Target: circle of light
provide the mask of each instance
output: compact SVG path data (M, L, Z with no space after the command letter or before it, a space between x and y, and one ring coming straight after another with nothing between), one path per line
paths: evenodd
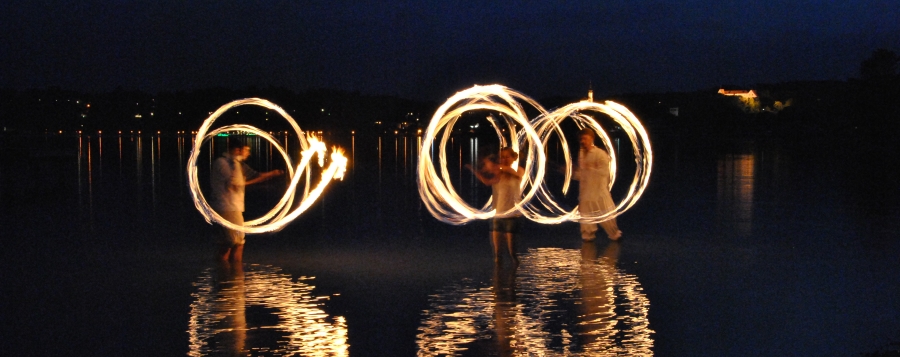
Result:
M529 219L539 223L556 224L568 221L579 221L585 223L597 223L615 218L634 205L646 188L652 168L652 151L647 133L639 121L626 107L608 100L604 104L585 101L570 104L551 112L546 111L538 103L521 93L500 85L476 86L459 92L445 102L434 115L424 137L419 157L418 174L419 193L426 207L435 218L450 224L463 224L475 219L487 219L495 216L494 210L487 210L491 203L490 199L481 210L471 207L458 196L453 188L447 168L445 148L455 122L463 112L474 110L496 110L507 120L511 129L516 122L523 127L517 134L510 130L512 148L518 153L519 146L526 146L528 154L524 166L526 177L522 182L522 187L531 186L530 190L509 210L496 215L507 216L520 212ZM634 178L626 197L611 211L595 215L581 216L577 206L568 212L556 203L543 180L546 158L544 150L552 133L558 135L564 148L569 147L558 124L567 118L572 118L580 128L589 127L596 132L610 153L610 189L614 183L617 165L612 143L608 135L597 122L582 111L596 111L607 115L617 123L628 136L632 144L637 165ZM446 126L438 150L441 176L437 174L430 152L437 133ZM563 150L566 170L563 191L567 192L572 176L572 159L568 150ZM519 101L528 103L540 113L535 119L529 122ZM499 128L492 118L487 118L496 131L502 146L506 146L506 141Z
M520 100L530 104L540 112L546 112L539 104L522 94L499 85L488 86L478 86L459 92L445 102L435 113L425 133L418 165L418 185L420 195L426 207L433 216L447 223L454 224L463 224L476 219L487 219L495 216L506 217L521 211L522 206L535 195L541 184L545 169L545 156L543 143L535 130L529 123ZM508 121L510 137L509 144L514 151L519 153L520 139L528 144L528 159L525 170L536 170L535 176L528 180L522 180L522 189L528 183L532 183L531 188L513 207L502 213L490 208L490 200L480 210L472 207L459 197L452 185L446 162L446 145L456 121L463 113L474 110L492 110L500 113ZM440 129L444 129L438 148L440 175L436 170L429 151ZM497 123L489 118L490 123L497 132L501 145L506 147L507 141ZM522 126L523 136L514 129L514 123ZM538 157L537 161L532 161L532 157ZM536 167L531 166L536 163Z
M227 228L247 233L265 233L279 230L298 217L316 201L332 179L342 179L346 168L347 160L336 147L330 157L330 164L322 174L322 178L314 189L310 191L310 171L309 162L317 154L319 166L324 166L324 162L326 147L325 143L312 136L305 136L296 121L280 107L266 100L258 98L248 98L234 101L224 105L210 115L204 122L195 137L194 145L187 166L189 186L195 206L209 224L217 223ZM209 204L199 188L197 162L203 142L219 134L228 131L243 131L257 135L269 141L280 153L287 164L290 183L284 195L274 208L259 218L247 221L241 226L228 221L216 212ZM252 126L241 124L225 126L209 132L210 128L216 119L228 110L241 105L257 105L277 112L291 124L301 143L301 161L295 168L291 166L291 160L289 156L276 140L266 132ZM300 178L305 175L295 175L295 171L299 173L306 171L306 183L301 200L296 206L292 204Z
M636 168L633 179L627 194L619 203L614 210L590 215L582 215L577 206L568 212L554 201L545 184L541 184L536 202L530 202L523 207L524 215L535 222L554 224L569 221L579 221L583 223L598 223L615 218L634 205L646 189L652 169L652 150L648 135L642 124L626 107L611 101L600 103L588 101L575 102L537 117L531 122L546 145L551 135L555 134L560 138L562 148L569 148L559 124L570 117L580 129L589 128L598 134L611 159L609 164L610 180L608 189L611 189L615 181L617 169L616 155L611 139L595 119L583 112L598 112L607 115L621 127L631 142L636 164ZM567 192L573 173L572 160L568 150L563 150L566 169L562 192Z

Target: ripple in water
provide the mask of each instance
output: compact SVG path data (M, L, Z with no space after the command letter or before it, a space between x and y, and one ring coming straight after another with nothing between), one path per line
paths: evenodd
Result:
M250 265L244 270L242 266L211 268L206 270L194 284L197 290L193 295L194 301L191 306L189 329L189 356L224 355L267 355L274 356L293 355L346 356L348 352L346 320L341 316L331 316L322 309L329 296L313 296L314 286L307 284L311 277L301 277L294 281L291 276L274 267L261 265Z
M551 248L532 249L519 257L521 262L518 268L499 266L495 267L491 284L476 282L468 279L447 287L432 295L417 335L418 356L446 356L481 355L519 356L529 355L558 356L588 355L593 356L627 355L632 356L651 356L653 344L648 318L649 302L636 277L615 268L620 244L611 242L598 258L596 243L585 243L582 250Z

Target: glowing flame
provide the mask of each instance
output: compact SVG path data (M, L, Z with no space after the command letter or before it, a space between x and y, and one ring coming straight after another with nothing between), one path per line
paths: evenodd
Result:
M335 173L333 177L336 179L343 180L344 175L346 171L347 159L343 154L343 150L337 147L333 147L331 156L331 160L337 164L337 168Z
M325 169L319 182L313 190L309 190L311 184L309 162L317 154L319 166L324 168L327 145L312 135L305 135L293 118L281 108L267 100L256 98L248 98L234 101L222 106L207 118L197 133L187 167L188 175L188 183L195 206L208 223L217 223L227 228L248 233L259 233L277 231L298 217L316 201L332 179L342 179L347 163L346 158L335 148L332 154L329 166ZM199 187L196 163L204 142L220 133L230 131L241 131L254 134L267 140L277 149L287 164L290 183L284 195L274 208L259 218L246 221L243 226L236 225L224 219L208 204ZM209 132L214 121L228 110L241 105L258 105L278 112L292 125L301 143L301 160L295 167L291 166L292 160L277 140L268 133L252 126L241 124L224 126ZM300 202L294 205L296 190L303 172L305 172L306 182Z
M434 115L423 137L422 150L419 156L418 175L419 193L426 207L433 216L447 223L462 224L475 219L487 219L496 215L507 216L521 210L522 204L534 196L543 179L545 156L543 143L528 121L522 102L529 104L541 112L546 112L540 105L522 94L498 85L478 86L459 92L442 105ZM511 128L516 124L521 125L524 132L523 141L527 141L529 163L536 156L539 163L532 187L516 205L508 211L497 213L492 209L489 210L490 201L481 209L472 208L458 196L452 185L452 181L447 169L447 161L445 148L453 127L460 115L468 111L485 109L496 111L503 114ZM514 151L519 152L520 136L514 129L509 131L509 140L502 135L496 121L490 121L496 130L502 146L510 146ZM437 135L443 128L443 132L438 149L440 175L436 170L431 158L430 150Z
M517 91L498 85L478 86L459 92L450 98L436 111L423 137L418 166L418 183L420 196L429 212L436 218L449 224L463 224L476 219L486 219L496 216L507 216L520 212L531 220L541 223L555 224L567 221L600 222L614 218L633 206L647 187L652 166L652 152L648 136L640 121L624 106L610 101L603 104L586 101L570 104L550 113L532 99ZM600 213L595 216L581 217L577 206L568 212L558 205L543 181L546 162L545 148L551 134L556 134L561 141L563 149L569 147L558 124L569 117L581 128L589 127L597 133L612 158L610 165L610 188L614 182L616 170L615 153L609 137L600 125L590 116L582 112L597 112L607 115L621 127L631 141L637 165L634 178L627 195L613 211ZM524 168L526 176L522 183L524 194L514 207L506 212L496 212L490 208L491 199L480 210L470 206L459 197L452 185L452 180L447 169L446 146L455 123L463 113L476 110L490 110L499 113L500 119L488 115L488 121L496 131L501 146L509 146L516 152L524 152ZM573 169L571 155L564 149L565 177L562 193L567 192ZM537 110L539 115L530 121L525 113L525 105ZM507 132L500 127L499 120L505 120L506 126L511 129ZM436 168L432 158L436 149L439 163ZM432 147L439 135L440 139L436 148Z
M595 112L607 115L619 125L631 141L636 164L636 168L632 183L627 194L614 210L583 217L577 206L569 211L564 210L553 200L552 195L543 184L538 191L538 199L525 205L523 214L536 222L553 224L568 221L576 221L597 223L613 219L634 205L646 189L652 169L652 151L647 133L641 123L626 107L611 101L601 104L588 101L583 101L570 104L535 118L532 122L545 144L552 133L558 134L563 148L569 147L558 125L564 120L570 118L575 121L579 128L589 128L597 133L610 155L610 189L615 182L617 167L615 149L609 136L595 120L584 112ZM571 156L567 150L563 150L565 163L563 193L567 191L573 170Z

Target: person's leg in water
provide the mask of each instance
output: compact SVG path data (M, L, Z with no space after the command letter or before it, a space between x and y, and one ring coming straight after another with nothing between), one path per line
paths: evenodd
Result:
M502 232L495 230L491 230L491 242L493 254L493 259L495 263L499 263L500 259L499 247L501 243L501 238L503 234Z
M622 235L622 231L618 229L616 219L612 219L600 223L600 225L604 230L606 232L609 239L615 241L619 239Z
M514 265L518 265L519 263L518 259L516 255L515 242L515 233L505 232L504 235L506 242L508 252L511 258Z
M223 262L227 262L229 259L231 255L231 248L227 246L223 245L220 245L217 250L215 256L216 260Z
M220 227L221 237L219 243L220 245L216 254L216 259L223 261L242 262L242 256L245 239L245 233L234 230L222 226ZM232 223L241 226L245 225L242 212L232 211L221 212L222 217Z
M230 258L232 262L242 262L242 256L244 245L245 244L238 244L231 249L231 254Z
M218 248L216 254L216 259L223 262L242 262L242 256L244 244L240 244L229 247L223 245Z

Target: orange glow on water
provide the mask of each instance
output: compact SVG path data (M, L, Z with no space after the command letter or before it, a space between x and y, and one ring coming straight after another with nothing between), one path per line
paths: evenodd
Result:
M752 224L754 204L755 164L755 154L739 154L737 155L727 155L718 160L717 171L718 175L717 186L717 195L718 213L720 220L734 224L740 234L748 237L752 232Z
M600 253L594 243L587 243L581 250L554 248L531 249L520 257L521 263L518 268L495 266L491 285L466 280L447 287L429 296L429 308L425 310L417 336L418 356L457 356L478 340L481 349L498 350L496 354L482 353L486 355L517 356L653 356L654 340L649 318L650 302L637 277L616 267L619 253L619 244L610 244ZM562 306L573 306L574 314L562 313Z
M325 306L332 296L318 296L313 294L315 287L311 284L314 278L306 277L294 279L277 268L263 265L249 265L246 270L242 267L208 269L194 284L197 290L192 295L188 332L189 356L226 355L256 355L252 352L265 352L264 355L283 356L293 355L312 356L347 356L349 347L347 321L343 316L333 316L325 311ZM277 344L256 345L255 337L268 335L282 335ZM253 326L247 322L260 319L275 321L262 326ZM248 310L250 306L262 307L264 309Z

